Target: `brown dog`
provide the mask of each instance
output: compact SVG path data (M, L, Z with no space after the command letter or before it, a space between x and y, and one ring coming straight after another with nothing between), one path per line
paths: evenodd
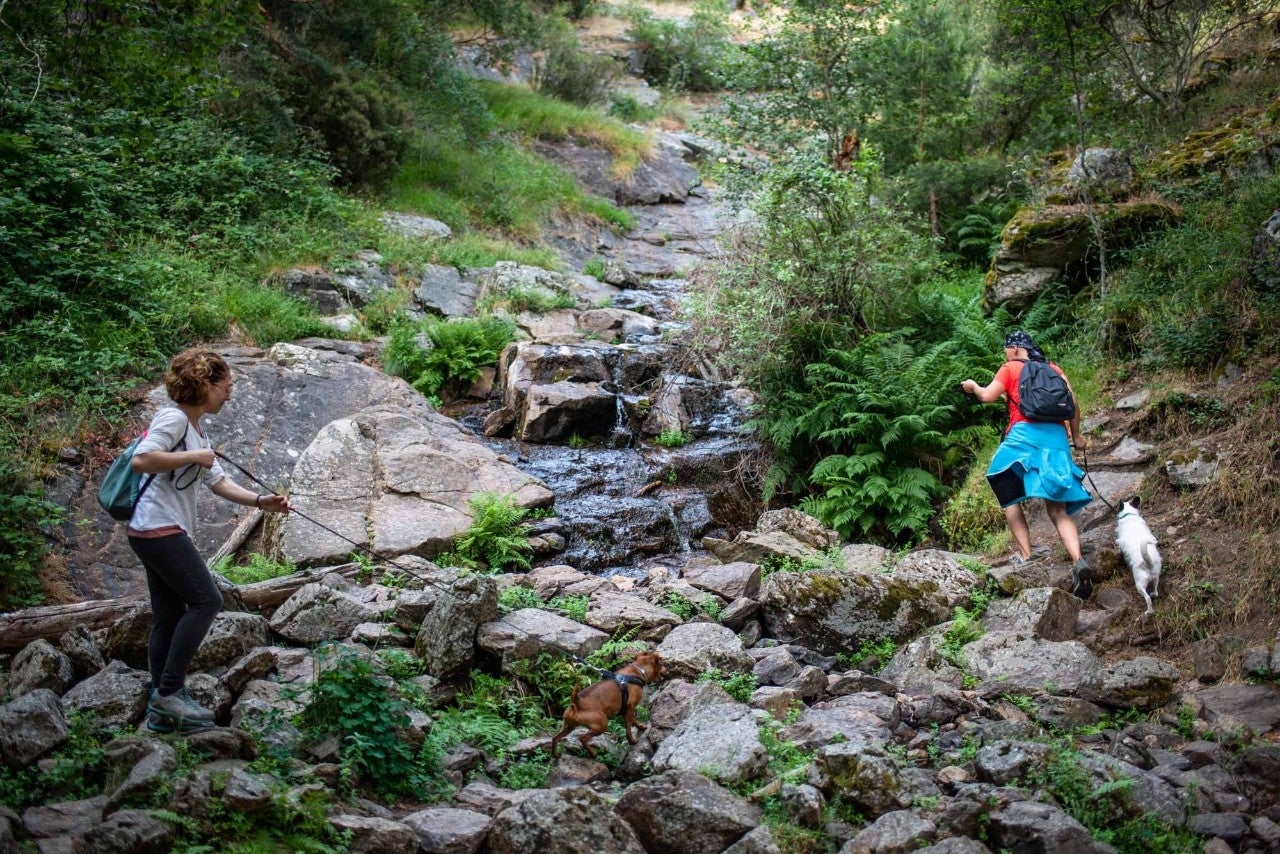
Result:
M556 758L560 741L578 725L586 727L590 730L579 739L586 753L594 759L595 749L589 741L604 732L611 717L620 713L624 715L628 743L637 743L637 735L632 731L645 728L635 718L635 708L642 698L644 687L656 681L664 671L661 658L656 652L642 652L626 665L618 669L612 678L607 678L581 691L574 689L569 706L564 713L562 730L552 738L551 756Z

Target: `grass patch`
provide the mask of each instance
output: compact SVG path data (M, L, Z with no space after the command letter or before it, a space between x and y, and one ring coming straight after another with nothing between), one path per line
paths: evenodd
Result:
M231 565L231 557L224 558L213 566L212 570L222 575L234 584L245 585L290 575L297 571L297 567L287 559L278 563L259 553L253 553L248 557L248 562L242 565Z
M652 141L648 136L635 130L595 109L576 106L521 87L485 81L478 84L482 94L502 129L522 136L552 140L572 139L604 148L614 157L614 175L619 178L627 176L640 161L651 153Z
M498 139L476 144L460 136L424 132L416 141L389 184L385 204L392 208L438 218L460 231L470 226L493 230L524 240L538 239L543 225L557 213L590 217L621 229L631 228L633 217L601 198L586 193L568 171L509 141Z

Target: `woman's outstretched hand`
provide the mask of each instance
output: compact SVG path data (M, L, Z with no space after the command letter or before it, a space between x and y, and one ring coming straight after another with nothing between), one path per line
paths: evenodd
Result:
M970 394L975 394L979 387L977 383L969 378L961 382L961 387L964 392Z
M260 496L258 505L261 509L267 512L288 513L292 508L291 504L286 496L269 494Z

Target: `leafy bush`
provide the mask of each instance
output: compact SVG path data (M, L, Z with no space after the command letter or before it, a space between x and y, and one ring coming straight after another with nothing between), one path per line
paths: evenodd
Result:
M582 273L602 281L606 273L606 268L604 260L597 257L593 257L584 262Z
M553 37L544 56L537 64L532 82L535 90L542 94L576 105L586 107L604 102L607 98L617 72L617 62L607 54L589 54L583 51L577 39L572 33L562 32Z
M387 677L398 682L418 676L425 672L425 663L412 652L405 649L392 648L376 650Z
M1249 276L1253 236L1280 204L1280 178L1274 178L1245 185L1226 197L1191 200L1186 206L1186 217L1181 225L1154 236L1128 253L1130 267L1116 272L1101 303L1100 323L1109 330L1114 350L1134 353L1153 364L1202 370L1240 356L1259 343L1275 351L1273 331L1280 316L1280 295L1274 287L1268 290Z
M451 320L428 319L420 323L400 322L393 328L391 338L383 353L384 367L388 373L405 378L423 395L433 395L443 392L460 393L480 376L482 368L495 364L504 347L514 339L514 324L506 320L492 317L479 319L467 318ZM423 347L419 337L431 342L429 349Z
M560 611L569 618L580 623L585 622L586 614L590 601L589 597L580 595L564 596L554 598L549 604L550 607Z
M46 541L40 530L61 522L63 514L61 507L40 497L38 490L27 482L24 476L0 459L0 568L0 611L37 605L42 599L42 592L35 575L46 554Z
M730 30L724 5L713 0L704 0L698 3L688 23L659 19L639 6L632 6L627 13L630 23L628 33L641 55L642 75L650 83L667 88L694 91L709 91L717 89L723 84L733 48L729 41Z
M660 446L667 448L677 448L682 447L692 440L692 436L680 430L664 430L655 437L653 441Z
M499 595L499 606L503 613L528 608L540 608L545 605L532 588L518 585L504 588Z
M492 572L501 572L511 567L527 570L531 563L531 550L523 523L528 511L515 505L513 497L490 493L479 493L471 498L470 503L474 516L471 526L455 541L454 550L462 560L473 565L480 564Z
M316 738L335 733L342 739L342 766L382 795L412 795L422 782L421 773L414 756L398 731L409 726L408 705L391 693L379 678L371 662L348 650L327 653L320 674L311 689L311 697L297 719L302 730Z

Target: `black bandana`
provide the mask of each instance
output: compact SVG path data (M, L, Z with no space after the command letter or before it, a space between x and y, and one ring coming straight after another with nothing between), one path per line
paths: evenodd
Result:
M1022 348L1027 351L1029 359L1033 361L1048 361L1043 352L1037 347L1028 333L1022 330L1018 330L1007 334L1004 340L1004 348Z

